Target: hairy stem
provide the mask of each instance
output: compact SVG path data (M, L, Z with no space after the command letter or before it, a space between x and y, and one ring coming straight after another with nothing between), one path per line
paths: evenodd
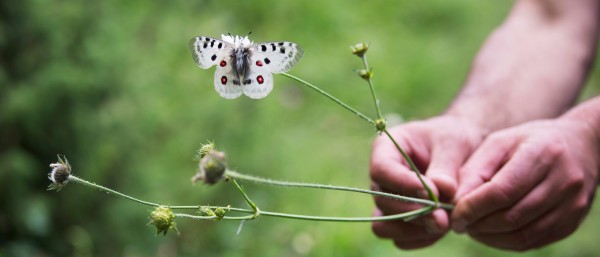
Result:
M388 197L394 199L410 202L421 204L429 206L439 207L450 210L454 207L450 204L440 203L424 199L409 197L398 195L377 191L373 191L364 189L342 186L327 185L323 184L295 182L281 181L258 177L239 173L228 169L225 174L227 176L233 178L276 186L291 187L312 188L354 192L367 194Z
M337 98L310 83L299 78L287 73L280 73L280 74L292 79L302 84L307 86L312 89L328 98L356 115L361 118L373 125L376 123L370 118L358 111L343 102Z

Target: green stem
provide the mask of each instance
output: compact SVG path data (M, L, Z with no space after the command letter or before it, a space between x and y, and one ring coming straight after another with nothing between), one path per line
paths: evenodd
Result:
M272 180L272 179L257 177L239 173L231 170L227 170L225 175L232 178L271 185L287 187L291 187L312 188L333 190L354 192L387 197L394 199L410 202L421 204L429 206L439 207L450 210L454 208L451 204L440 203L424 199L409 197L393 194L382 192L350 187L319 184L313 183L292 182Z
M68 180L72 182L78 183L98 189L107 193L111 193L116 195L133 201L141 204L156 207L162 206L161 205L154 203L145 201L132 197L111 189L105 187L85 180L77 177L73 175L69 175Z
M335 97L310 83L292 75L287 73L279 73L298 82L307 86L321 94L330 99L351 112L373 125L376 123L370 118L351 107Z
M230 178L230 180L237 188L241 193L247 202L254 211L254 215L253 215L252 219L257 218L260 214L261 213L259 209L253 201L251 201L244 189L240 186L234 178Z
M417 176L420 181L426 190L430 199L432 199L436 206L439 205L441 206L437 197L423 179L419 170L413 162L412 160L406 153L402 148L391 135L388 130L384 128L382 131L385 133L399 151L405 160L406 160L409 165L411 169Z
M240 216L224 216L223 219L232 220L248 220L256 218L258 213L261 215L268 216L295 219L321 221L359 222L365 222L382 221L409 218L415 216L417 217L426 214L434 208L429 206L409 212L393 215L374 217L344 217L322 216L303 215L263 211L259 210L256 206L247 196L244 191L245 197L250 205L257 209L250 210L241 208L214 206L206 206L212 209L221 208L226 208L231 211L246 213L252 213L252 215ZM77 183L104 191L141 204L154 207L165 206L159 204L145 201L129 196L119 192L82 179L72 175L69 176L69 181ZM200 216L181 213L174 214L179 217L207 220L211 220L216 219L216 216ZM186 206L168 206L172 209L190 209L197 210L201 206L195 205L188 205ZM241 190L243 190L239 184L235 183Z
M383 116L381 112L380 106L380 102L376 95L374 88L373 82L371 77L369 74L369 78L367 79L375 107L378 119L383 119ZM368 65L366 54L365 53L362 57L364 68L370 75L371 71Z
M385 221L401 219L408 219L421 216L429 213L436 208L428 206L416 210L399 214L374 217L343 217L321 216L304 215L281 213L275 212L261 211L260 214L266 216L286 218L303 220L322 221L349 222L364 222ZM205 220L214 218L210 217L185 214L176 213L176 217L182 217ZM252 219L254 215L247 215L249 216L234 217L224 216L223 219L232 220L247 220ZM254 212L251 210L246 210L242 212ZM236 210L240 212L240 209Z

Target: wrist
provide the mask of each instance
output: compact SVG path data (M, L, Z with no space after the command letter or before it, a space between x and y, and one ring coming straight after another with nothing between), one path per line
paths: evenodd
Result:
M594 140L599 147L600 145L600 96L598 96L582 103L562 115L559 119L576 122L585 125L592 135Z

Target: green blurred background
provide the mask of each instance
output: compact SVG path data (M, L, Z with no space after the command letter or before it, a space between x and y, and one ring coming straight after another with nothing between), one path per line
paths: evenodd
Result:
M376 239L367 223L327 223L267 218L247 222L242 232L236 236L237 222L204 222L177 220L181 235L156 236L154 228L147 225L150 208L72 183L60 192L46 191L48 164L56 161L56 154L65 154L73 166L76 175L147 200L168 204L210 204L246 206L230 184L192 186L189 180L196 168L194 153L201 143L212 140L227 153L230 167L247 173L279 179L368 187L368 159L374 130L361 120L321 96L284 77L275 75L276 87L268 97L259 101L248 99L224 100L212 89L213 70L201 70L194 64L186 44L191 37L201 35L219 37L221 33L246 34L251 31L254 42L284 40L296 42L306 50L303 59L291 73L314 83L372 117L374 113L367 86L352 71L360 66L359 59L350 54L348 46L364 41L372 43L368 58L375 71L375 84L386 116L408 120L426 118L440 113L456 94L468 71L470 62L488 33L503 20L511 5L509 1L408 1L233 1L66 1L62 0L1 1L0 5L0 256L408 256L507 256L511 254L488 248L463 236L451 234L431 248L408 252L396 250L391 242ZM374 206L370 197L345 193L276 188L245 183L247 191L261 209L320 215L369 216ZM522 256L597 256L600 252L600 212L596 206L578 231L564 241ZM596 68L583 98L599 93L600 80Z

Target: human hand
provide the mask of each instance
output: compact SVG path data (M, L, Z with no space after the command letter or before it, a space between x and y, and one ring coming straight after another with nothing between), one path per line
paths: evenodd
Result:
M457 171L465 161L482 139L482 132L472 124L459 118L450 116L441 116L432 119L404 124L390 129L390 133L412 159L420 170L425 172L424 180L441 200L448 200L452 199L457 189ZM385 192L415 197L428 198L427 193L419 180L389 138L382 134L374 140L371 158L370 171L374 190L380 190ZM449 230L449 216L446 211L439 209L430 214L407 223L401 220L381 222L373 222L372 229L377 236L392 239L398 248L408 249L423 247L433 244ZM375 197L376 206L375 215L390 215L415 210L423 206L382 197Z
M452 215L452 228L458 232L467 232L473 238L490 246L507 249L521 251L540 247L568 236L578 227L588 211L597 185L600 154L600 147L592 129L583 122L561 118L554 120L532 122L490 134L459 171L460 186L456 195L457 202Z

